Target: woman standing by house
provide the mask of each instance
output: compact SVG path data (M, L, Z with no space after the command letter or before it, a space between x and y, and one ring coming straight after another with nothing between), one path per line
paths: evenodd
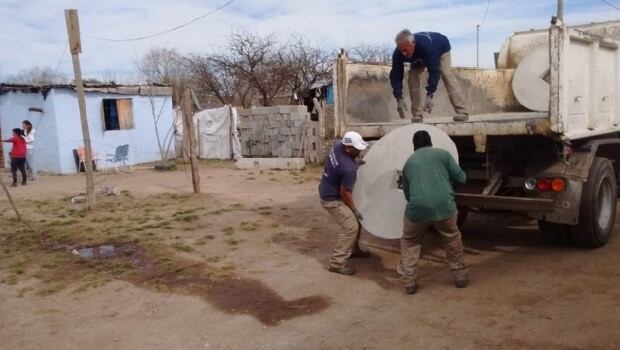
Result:
M26 145L26 141L23 136L24 134L22 129L16 128L12 130L13 134L10 139L2 140L5 142L12 143L12 148L10 152L11 164L11 168L13 180L12 187L17 187L17 170L19 169L22 175L22 185L26 185L26 172L25 167L27 151Z
M35 151L34 153L35 130L32 125L30 121L24 120L22 123L22 128L24 131L24 136L26 143L27 152L26 159L26 167L30 174L30 179L33 181L37 179L37 172L34 157Z

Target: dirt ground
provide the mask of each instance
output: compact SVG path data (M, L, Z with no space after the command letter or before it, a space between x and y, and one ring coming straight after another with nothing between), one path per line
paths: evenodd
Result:
M125 191L118 197L100 197L98 209L91 213L69 200L84 189L83 176L43 176L39 181L11 190L24 214L36 225L37 234L28 233L15 221L4 196L0 196L0 349L488 349L620 349L620 238L617 233L607 246L595 251L545 245L532 220L504 215L471 215L463 229L467 261L471 267L471 285L465 289L452 288L438 240L429 235L424 251L418 294L405 296L394 269L399 254L376 248L370 236L362 237L373 254L371 258L355 261L359 273L350 277L326 272L326 263L336 236L330 217L321 209L316 192L320 169L299 172L234 170L228 163L204 163L201 170L203 195L192 197L189 176L182 170L162 173L137 169L133 174L97 175L97 188L111 183Z

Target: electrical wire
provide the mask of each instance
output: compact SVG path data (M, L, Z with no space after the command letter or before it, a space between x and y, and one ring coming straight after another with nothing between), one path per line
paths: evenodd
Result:
M167 29L163 31L148 35L138 37L118 39L101 37L87 34L84 34L84 36L92 39L104 41L119 42L136 41L148 39L169 33L173 31L177 30L211 15L225 8L231 4L235 0L229 0L229 1L209 12L195 18L187 22L177 26Z
M610 2L606 0L601 0L603 3L615 9L620 11L620 7L617 6Z
M55 67L54 72L54 74L55 76L63 60L66 53L67 49L69 45L69 41L67 40L65 44L61 55Z
M487 4L486 8L481 24L478 26L481 27L485 24L489 9L490 5L490 0L487 0Z

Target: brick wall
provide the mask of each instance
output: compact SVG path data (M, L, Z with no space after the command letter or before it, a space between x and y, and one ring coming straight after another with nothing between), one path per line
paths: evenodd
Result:
M238 110L239 120L239 137L241 145L241 152L244 157L262 157L293 158L303 157L310 162L321 161L320 132L318 122L312 122L306 106L298 106L293 105L289 106L258 107Z

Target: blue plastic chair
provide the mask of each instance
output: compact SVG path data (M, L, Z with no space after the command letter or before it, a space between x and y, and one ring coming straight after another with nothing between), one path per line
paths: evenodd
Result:
M112 162L115 169L117 173L120 173L119 169L119 165L122 166L129 166L131 172L133 172L133 166L129 162L128 156L129 150L129 144L117 146L114 154L106 154L106 166L103 171L107 170L107 163Z

